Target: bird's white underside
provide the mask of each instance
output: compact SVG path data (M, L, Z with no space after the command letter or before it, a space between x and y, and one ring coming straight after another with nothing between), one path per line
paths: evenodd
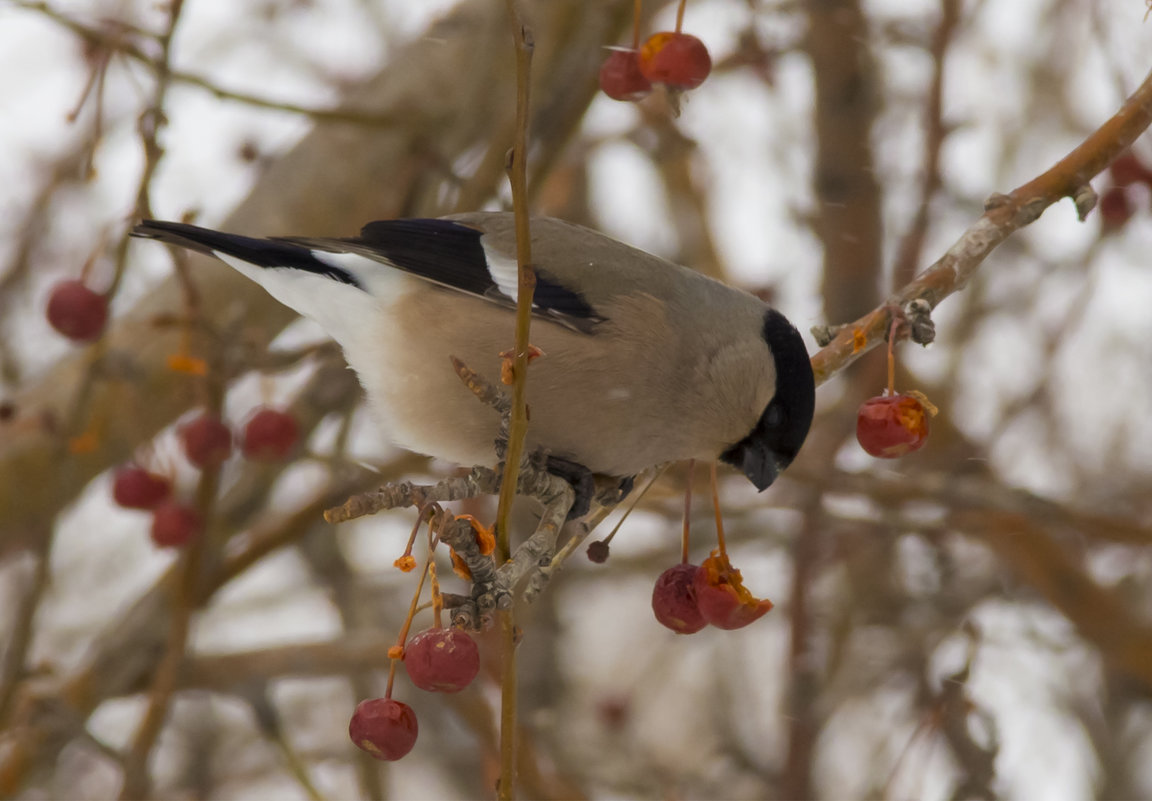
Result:
M426 282L398 269L357 254L315 251L311 253L320 261L348 272L367 290L325 276L289 268L281 269L260 267L218 251L214 255L260 285L277 300L316 322L341 346L349 364L357 374L370 402L370 408L378 423L395 445L417 452L453 458L441 445L427 441L416 431L404 425L397 412L403 405L407 385L414 377L396 373L395 357L413 346L395 325L393 308ZM458 454L462 464L468 454Z

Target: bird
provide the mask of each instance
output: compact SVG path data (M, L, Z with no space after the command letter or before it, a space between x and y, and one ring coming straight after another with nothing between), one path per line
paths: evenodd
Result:
M549 470L567 478L597 474L628 481L652 467L689 459L718 460L737 469L761 492L795 459L810 429L815 405L814 376L803 338L785 316L756 296L582 226L540 216L530 221L532 264L536 276L531 341L543 354L528 370L526 393L530 415L526 447L547 454ZM501 356L512 344L518 286L514 216L509 212L470 212L443 217L379 220L364 225L358 237L248 237L177 222L143 220L131 234L212 255L259 284L277 300L317 323L338 343L359 379L378 424L396 446L466 466L492 463L500 421L459 379L450 361L454 356L493 384L499 380Z

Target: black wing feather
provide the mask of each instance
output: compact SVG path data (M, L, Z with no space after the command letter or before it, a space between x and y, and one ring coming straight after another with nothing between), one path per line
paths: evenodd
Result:
M367 246L380 253L399 268L438 283L483 297L497 287L490 274L481 241L482 232L451 220L433 219L397 219L372 222L363 227L360 237L349 241Z
M483 232L460 222L442 219L397 219L372 222L364 227L359 238L350 241L370 247L379 252L398 267L440 284L493 300L508 302L509 298L503 294L492 277L482 243ZM537 270L537 281L533 302L536 312L574 322L595 323L602 319L580 293L566 287L542 270Z
M583 320L593 324L603 319L584 298L581 294L566 287L553 279L545 271L537 270L537 280L532 304L537 308L559 317Z

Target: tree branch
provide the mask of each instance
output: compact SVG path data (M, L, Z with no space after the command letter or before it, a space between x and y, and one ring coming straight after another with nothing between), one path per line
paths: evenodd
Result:
M825 382L883 341L892 318L893 308L902 308L913 300L922 299L934 308L944 299L963 288L990 253L1014 232L1034 222L1049 206L1066 197L1074 198L1091 179L1104 169L1152 124L1152 73L1150 73L1117 113L1050 169L1006 195L996 194L987 199L985 213L973 223L942 257L882 305L851 323L841 327L833 340L811 358L817 385Z

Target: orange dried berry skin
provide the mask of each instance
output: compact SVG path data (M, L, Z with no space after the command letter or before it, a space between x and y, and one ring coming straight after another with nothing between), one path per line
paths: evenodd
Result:
M208 373L208 367L207 362L203 359L185 354L177 353L166 356L166 364L169 370L175 372L195 376L206 376Z
M100 441L98 435L93 431L86 431L80 435L70 438L67 445L69 453L76 455L83 455L97 451Z
M449 553L453 571L457 576L466 581L470 581L472 577L470 569L468 566L455 550L450 548Z
M721 629L734 629L743 627L755 621L772 609L774 605L770 600L756 598L743 584L740 571L732 566L726 554L714 549L709 558L705 559L695 576L694 585L698 609L708 623Z
M473 530L479 550L482 555L488 555L494 552L496 542L495 538L494 527L486 527L476 518L473 515L467 514L456 515L457 520L465 520L469 523Z

